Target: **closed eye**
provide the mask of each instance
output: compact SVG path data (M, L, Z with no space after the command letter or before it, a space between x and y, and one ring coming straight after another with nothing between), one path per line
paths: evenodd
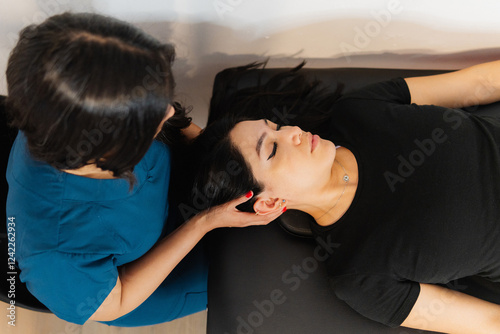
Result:
M277 142L274 142L273 145L273 149L271 153L267 159L268 160L274 157L276 153L278 145L277 146ZM281 125L278 124L276 130L276 132L277 130L278 132L281 127Z

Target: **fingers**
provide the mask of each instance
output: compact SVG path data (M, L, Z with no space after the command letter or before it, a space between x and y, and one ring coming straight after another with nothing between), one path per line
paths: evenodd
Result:
M241 204L249 200L253 197L254 193L250 190L247 194L231 201L218 207L213 208L206 213L208 219L216 225L216 227L245 227L255 225L265 225L279 217L282 213L286 211L286 208L276 208L276 210L270 211L264 214L260 213L251 213L239 211L236 207Z
M253 193L254 192L250 191L245 194L245 195L238 198L230 202L230 205L234 207L235 207L249 200L253 197Z
M237 213L240 215L245 215L245 217L240 220L240 227L243 227L255 225L266 225L278 218L278 217L286 211L286 208L282 210L278 210L265 214L265 215L249 213Z

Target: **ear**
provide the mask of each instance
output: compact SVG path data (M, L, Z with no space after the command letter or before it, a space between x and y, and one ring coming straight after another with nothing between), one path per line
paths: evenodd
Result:
M253 207L255 212L259 214L260 215L265 215L277 212L283 210L283 203L282 199L278 198L258 198L255 202ZM282 204L280 207L280 203Z

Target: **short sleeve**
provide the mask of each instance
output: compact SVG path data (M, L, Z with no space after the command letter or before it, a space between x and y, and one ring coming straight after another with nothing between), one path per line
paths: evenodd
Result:
M338 298L344 301L356 311L365 317L384 324L391 327L398 327L406 319L414 305L420 293L420 287L418 283L409 281L398 281L386 275L368 275L354 274L331 278L330 280L333 289Z
M21 281L27 282L27 289L58 317L73 323L82 324L95 312L117 283L118 272L112 255L92 254L74 254L53 251L41 253L27 258L21 270Z
M394 79L372 84L366 86L343 96L340 100L355 99L384 101L399 104L411 104L411 97L410 92L405 80L402 78L396 78Z

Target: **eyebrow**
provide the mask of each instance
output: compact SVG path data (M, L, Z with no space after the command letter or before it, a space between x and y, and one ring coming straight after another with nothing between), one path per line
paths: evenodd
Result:
M260 137L257 142L256 149L257 154L260 159L260 153L263 142L267 134L267 132L264 132ZM265 122L266 126L268 126L268 123L266 119L262 120Z

